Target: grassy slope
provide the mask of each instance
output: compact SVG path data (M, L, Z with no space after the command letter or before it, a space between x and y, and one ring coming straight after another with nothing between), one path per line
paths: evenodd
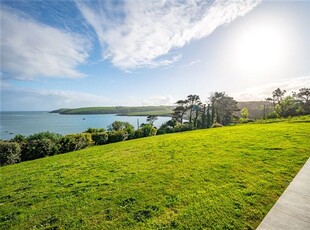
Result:
M186 229L212 228L217 229L231 228L236 229L256 228L265 215L285 189L310 155L310 123L305 121L296 123L283 122L268 124L252 124L158 136L90 148L80 151L13 165L0 168L1 178L0 209L0 228L5 229L59 228L90 229L169 229L173 228Z
M61 109L53 111L51 112L53 113L68 114L115 114L131 116L142 116L155 115L159 115L170 116L172 112L172 106L149 106L129 107L120 106L116 107L88 107L72 109Z

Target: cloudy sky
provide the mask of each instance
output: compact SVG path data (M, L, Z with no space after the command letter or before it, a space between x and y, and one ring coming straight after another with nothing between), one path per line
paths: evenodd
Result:
M16 0L1 0L1 70L0 74L1 94L1 110L51 110L63 107L105 106L116 105L170 105L190 94L198 94L204 102L212 91L224 91L239 101L262 100L271 94L272 90L279 87L289 92L304 87L310 87L310 28L308 24L310 20L310 1L212 0L207 1L195 0L162 0L154 1L136 0L130 1L74 0Z

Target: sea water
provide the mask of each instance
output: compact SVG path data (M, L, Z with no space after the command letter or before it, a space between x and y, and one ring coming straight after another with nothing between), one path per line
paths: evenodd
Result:
M89 128L107 128L114 120L128 122L133 125L136 130L141 123L146 123L146 116L118 116L114 114L90 115L62 115L55 113L33 111L31 112L0 112L0 139L5 140L11 139L17 134L21 134L27 136L34 133L48 131L58 133L63 135L76 133L80 133ZM154 126L159 127L163 123L171 119L170 117L160 117L154 122Z

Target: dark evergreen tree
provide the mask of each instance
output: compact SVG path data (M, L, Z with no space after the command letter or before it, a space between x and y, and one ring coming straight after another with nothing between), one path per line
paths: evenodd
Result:
M225 92L216 92L212 94L211 93L210 100L212 104L212 113L214 113L214 118L213 118L216 122L224 125L228 125L232 120L234 113L239 110L237 105L238 103L233 98L228 96Z
M209 103L207 107L206 122L206 127L209 128L210 128L213 122L212 123L212 118L210 112L211 107Z

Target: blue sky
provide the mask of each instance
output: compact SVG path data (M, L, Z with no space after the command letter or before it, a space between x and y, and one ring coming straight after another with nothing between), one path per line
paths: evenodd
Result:
M291 91L295 91L302 87L310 87L310 28L307 24L310 20L310 1L264 1L256 0L224 1L197 1L191 0L163 1L77 1L1 0L1 111L36 110L51 110L63 107L70 108L89 106L134 105L170 105L190 94L198 94L204 102L212 91L224 91L239 101L263 100L277 87Z

